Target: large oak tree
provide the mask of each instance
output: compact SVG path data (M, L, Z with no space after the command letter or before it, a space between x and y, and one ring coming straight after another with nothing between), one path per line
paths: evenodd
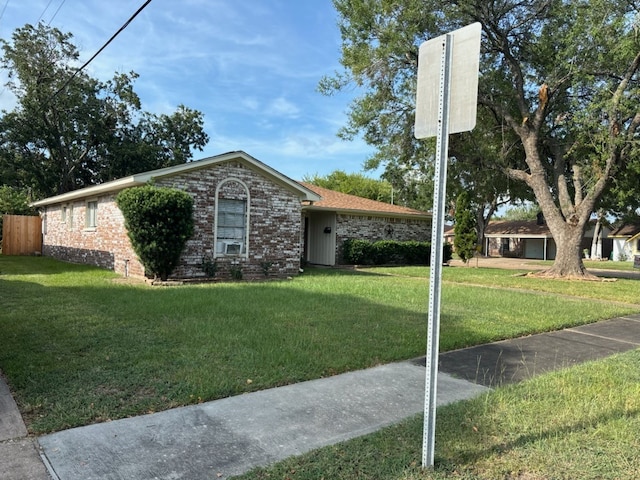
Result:
M351 104L349 123L341 133L348 137L362 132L366 141L379 148L375 160L393 165L433 161L429 142L416 142L412 137L418 45L424 41L476 21L483 27L479 97L480 132L487 133L484 144L491 156L483 159L494 168L475 171L474 178L484 184L492 176L507 179L511 186L525 186L534 196L544 215L557 246L556 260L547 275L582 278L588 275L581 260L580 245L589 219L613 181L625 177L626 169L637 168L637 131L640 124L640 105L638 69L640 65L639 5L634 1L613 2L605 0L464 0L445 2L430 0L334 0L343 41L341 62L345 70L321 81L320 90L329 94L355 83L365 92ZM479 160L477 155L465 156L457 152L473 152L463 135L452 137L451 150L464 171L465 163L471 171ZM624 182L616 182L620 189L629 188ZM477 133L469 136L478 140Z
M139 172L186 162L192 158L192 148L202 149L209 139L203 129L203 118L200 112L181 106L172 114L155 115L141 110L140 100L133 88L136 73L117 73L107 81L96 80L79 68L79 52L72 42L72 35L40 23L36 26L26 25L16 30L9 41L1 39L2 55L0 64L8 73L7 88L16 96L17 102L13 111L2 111L0 115L0 172L2 183L19 189L31 191L33 196L49 196Z

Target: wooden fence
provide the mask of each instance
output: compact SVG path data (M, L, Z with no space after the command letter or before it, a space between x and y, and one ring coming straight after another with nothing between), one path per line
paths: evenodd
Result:
M2 255L33 255L42 251L42 222L39 216L4 215L2 229Z

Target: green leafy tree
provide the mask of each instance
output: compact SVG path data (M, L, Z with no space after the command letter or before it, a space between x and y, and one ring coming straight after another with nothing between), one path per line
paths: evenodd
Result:
M474 257L478 245L477 240L476 223L472 212L468 193L463 192L459 194L456 202L454 238L454 246L455 252L461 259L464 263L468 263L469 260Z
M640 122L639 68L640 64L640 37L638 33L638 6L633 2L612 2L604 0L536 0L529 2L514 0L463 0L443 3L430 0L334 0L343 41L341 62L345 70L321 81L320 90L330 94L354 84L365 91L351 104L348 123L340 133L347 139L357 134L379 149L372 161L404 164L432 162L433 154L432 142L417 142L412 138L418 46L424 41L473 22L481 22L483 29L479 98L480 140L487 132L485 164L494 168L476 171L481 185L494 186L490 178L504 178L498 198L510 194L513 200L514 188L525 187L540 207L557 245L556 260L545 275L582 278L588 275L581 260L580 245L589 218L614 178L622 178L637 159L637 133ZM471 153L464 135L452 136L451 151L463 166L471 167L474 155L458 155L458 149ZM630 185L622 182L621 192L629 192Z
M341 170L337 170L325 176L314 175L304 177L302 181L321 187L340 192L391 204L392 196L392 188L389 182L373 179L358 173L354 174L348 174Z
M132 86L138 75L134 73L116 73L112 79L103 82L89 76L78 68L79 53L72 41L72 35L40 23L36 26L26 25L13 33L10 41L0 40L2 51L1 65L8 73L7 89L15 95L17 103L12 111L2 111L0 118L0 171L4 182L20 189L30 188L35 195L46 196L63 193L125 175L185 162L191 159L191 148L202 149L209 139L203 130L202 113L180 106L174 114L158 116L141 111L140 101Z
M146 185L139 187L135 187L123 190L116 197L117 204L124 216L126 228L134 250L143 265L147 273L165 281L178 264L182 252L187 241L193 233L193 200L191 196L180 190Z
M506 220L517 221L532 220L536 220L540 212L540 209L538 205L531 203L527 204L516 206L511 207L506 210L502 218L502 219Z

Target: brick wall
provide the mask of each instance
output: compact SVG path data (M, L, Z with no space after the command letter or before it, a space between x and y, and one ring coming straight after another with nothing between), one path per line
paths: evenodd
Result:
M86 227L87 202L82 200L47 207L42 214L44 223L43 254L75 263L85 263L113 270L123 275L144 276L144 271L134 252L126 233L122 214L115 204L115 195L107 195L87 200L97 201L97 218L96 226L92 228Z
M206 277L201 266L204 258L217 262L217 278L230 278L232 268L241 271L244 279L265 278L265 269L269 276L282 277L298 274L300 264L300 199L288 189L273 182L240 162L231 161L157 180L156 185L182 189L194 197L194 234L187 243L179 264L171 277L178 278L191 278ZM144 276L144 270L134 253L126 233L122 214L115 204L115 194L89 199L98 201L96 228L85 228L86 200L77 201L62 205L48 206L44 215L46 226L43 248L44 254L76 263L85 263L111 269L123 275ZM248 211L250 218L247 255L231 256L224 255L216 257L214 233L216 189L222 182L219 197L233 199L245 197L249 199ZM62 221L62 208L66 208L66 220Z
M431 233L431 221L425 219L395 218L360 215L354 215L338 214L337 218L336 235L336 258L338 263L342 263L342 245L346 239L359 239L371 241L387 240L406 241L430 241Z
M229 278L233 269L240 269L244 278L264 278L267 265L269 276L283 277L298 274L301 252L300 242L301 206L299 198L288 189L275 183L239 162L232 161L219 164L213 168L192 171L157 181L158 185L183 189L194 197L194 234L185 247L181 263L174 273L175 277L205 277L200 266L204 258L215 259L218 267L218 277ZM221 198L236 199L246 199L245 186L248 190L250 227L248 234L247 256L215 256L214 225L216 188L224 181L219 193Z

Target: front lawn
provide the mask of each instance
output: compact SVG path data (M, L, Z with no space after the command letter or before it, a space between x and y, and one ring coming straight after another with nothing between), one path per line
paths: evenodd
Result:
M40 258L0 256L0 369L5 374L32 433L44 433L80 425L150 412L368 367L424 355L428 296L427 279L414 276L391 276L368 272L349 272L315 268L290 281L205 284L174 287L153 287L125 281L107 271ZM445 350L639 312L640 300L623 293L638 286L635 280L618 280L616 290L607 283L576 283L569 292L548 279L527 283L525 278L488 272L448 281L442 291L441 349ZM502 278L497 287L478 286L483 275ZM523 289L535 285L548 285L537 292Z

